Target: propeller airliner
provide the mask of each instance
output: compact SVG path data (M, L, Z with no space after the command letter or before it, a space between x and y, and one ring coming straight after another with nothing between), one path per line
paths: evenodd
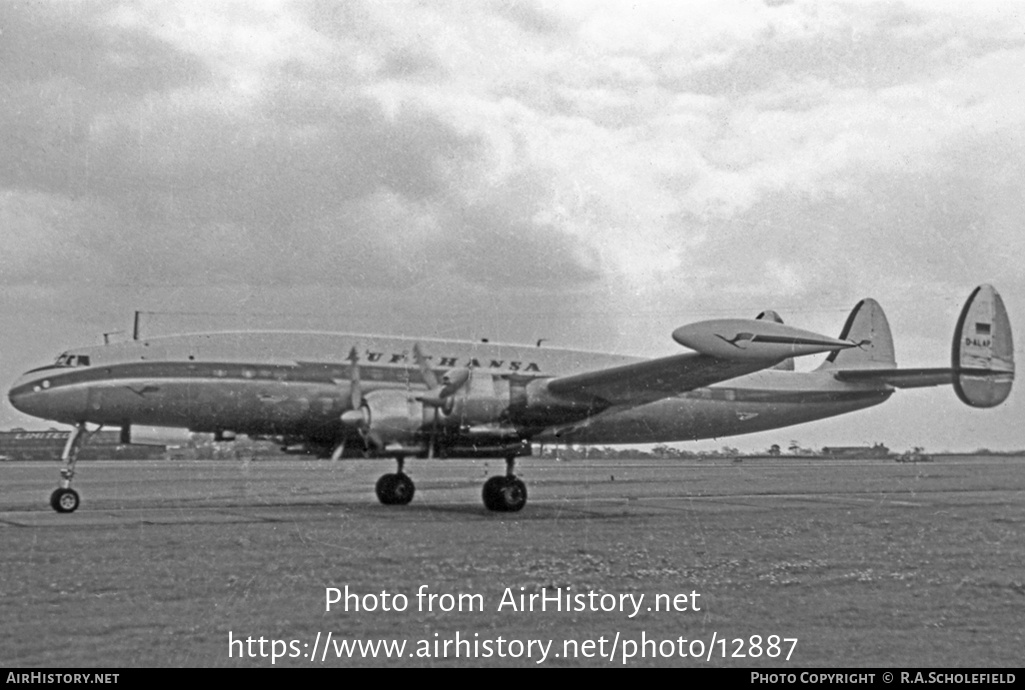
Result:
M676 329L671 337L689 351L652 359L525 345L315 332L231 332L166 336L71 349L52 364L26 372L9 391L10 404L26 414L75 426L61 455L60 483L51 496L51 507L64 514L78 509L80 498L71 486L80 449L92 425L121 427L121 442L131 443L132 425L173 427L214 434L216 440L231 440L238 434L276 441L285 452L338 457L393 457L398 467L378 480L375 493L384 505L410 503L416 487L403 468L406 458L504 457L507 473L489 478L482 488L483 504L492 511L519 511L527 503L527 487L515 473L516 458L530 455L538 443L608 444L673 442L757 432L834 416L881 404L899 388L950 384L963 403L982 408L998 406L1010 393L1014 376L1011 326L1000 294L987 284L972 291L956 324L949 367L898 368L888 321L878 303L868 298L856 304L837 339L785 325L775 312L765 311L755 319L723 319L699 322ZM794 372L793 357L829 353L814 371Z

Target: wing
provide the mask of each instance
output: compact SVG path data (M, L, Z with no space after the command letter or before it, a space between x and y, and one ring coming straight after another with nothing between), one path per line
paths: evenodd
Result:
M578 400L597 399L611 405L639 405L772 367L787 358L856 347L854 342L835 339L770 321L738 319L726 319L696 323L677 329L672 335L676 341L697 351L553 379L547 382L548 391L557 396Z
M773 366L777 361L751 360L729 360L694 352L681 354L602 370L561 377L548 381L547 389L553 394L569 398L597 398L611 405L639 405L751 373Z

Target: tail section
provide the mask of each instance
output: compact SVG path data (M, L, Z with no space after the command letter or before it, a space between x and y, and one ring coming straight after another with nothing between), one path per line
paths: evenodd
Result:
M869 298L859 302L850 313L839 337L842 340L849 340L858 343L858 347L831 352L819 370L878 369L894 369L896 365L892 335L886 316L878 302Z
M1010 393L1014 379L1013 341L1009 319L1001 297L992 286L984 284L974 290L964 306L957 322L952 347L953 386L957 395L964 403L974 407L993 407L1003 402Z
M1010 393L1014 379L1013 341L1009 319L1001 297L991 285L981 285L972 292L962 310L956 325L952 348L950 368L895 368L892 340L888 325L881 309L873 300L864 300L856 306L845 326L841 339L849 339L862 344L858 347L832 353L820 369L833 370L835 378L842 381L879 383L899 388L911 388L952 384L959 399L967 405L982 408L994 407L1002 403Z

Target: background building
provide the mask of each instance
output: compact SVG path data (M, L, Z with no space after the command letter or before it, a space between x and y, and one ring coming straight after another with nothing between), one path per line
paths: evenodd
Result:
M71 432L54 429L42 430L28 430L17 428L9 431L0 431L0 459L11 461L58 460ZM111 459L159 459L164 458L166 447L162 445L126 445L120 443L120 432L116 430L101 430L90 437L84 445L80 456L80 460Z

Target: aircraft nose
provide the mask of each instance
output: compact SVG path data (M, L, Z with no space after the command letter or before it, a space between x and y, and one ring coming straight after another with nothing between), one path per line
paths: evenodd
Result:
M8 392L8 399L11 405L19 411L37 417L42 396L41 381L37 381L27 375L22 375L12 386Z
M29 372L18 379L8 392L8 399L12 407L23 413L44 419L74 423L79 420L85 409L85 400L86 392L77 386L63 386L48 375Z

